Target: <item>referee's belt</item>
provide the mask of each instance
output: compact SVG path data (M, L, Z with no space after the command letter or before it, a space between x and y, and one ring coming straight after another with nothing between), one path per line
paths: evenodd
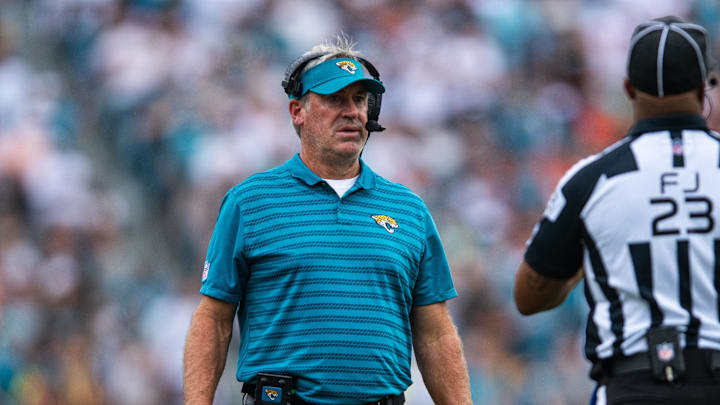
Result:
M686 380L691 380L701 382L719 381L720 377L720 351L704 349L683 349L683 353L686 370L685 376ZM601 361L603 370L609 378L621 374L644 371L650 371L652 367L648 352L643 352L634 355L617 357Z
M391 395L387 396L375 401L365 403L364 405L403 405L405 402L405 398L403 393L398 395ZM254 396L256 385L249 383L244 383L242 387L242 392L247 394L254 398ZM293 405L315 405L305 401L300 398L296 395L293 395L291 400Z

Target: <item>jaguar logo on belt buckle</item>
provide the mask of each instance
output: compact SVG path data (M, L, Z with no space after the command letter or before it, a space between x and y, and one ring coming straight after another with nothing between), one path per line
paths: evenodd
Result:
M271 374L267 373L258 373L256 377L255 400L255 405L290 405L292 401L291 398L294 394L294 379L292 376Z
M275 387L267 388L268 387L264 388L264 395L263 399L264 401L266 396L270 401L274 401L280 396L280 392L278 392L278 389L272 389Z

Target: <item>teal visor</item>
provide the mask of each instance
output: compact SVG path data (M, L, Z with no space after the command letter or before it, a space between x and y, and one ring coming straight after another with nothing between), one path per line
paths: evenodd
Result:
M326 60L325 61L309 69L301 75L302 91L301 97L309 91L319 94L331 94L341 90L347 86L361 80L369 92L376 94L381 94L386 92L382 82L367 75L364 66L358 60L344 58Z

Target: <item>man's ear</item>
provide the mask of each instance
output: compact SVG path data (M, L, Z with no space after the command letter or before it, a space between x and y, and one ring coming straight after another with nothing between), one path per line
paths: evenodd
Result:
M306 110L305 103L297 99L289 100L289 112L294 125L301 126L304 124Z
M636 96L636 91L633 85L630 83L628 78L624 78L624 88L626 96L631 100L635 100Z
M704 104L706 92L704 86L699 86L696 94L699 102Z

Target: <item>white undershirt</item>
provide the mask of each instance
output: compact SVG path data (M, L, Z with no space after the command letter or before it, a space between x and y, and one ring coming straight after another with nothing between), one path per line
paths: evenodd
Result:
M345 179L322 179L326 182L333 188L340 198L344 195L346 191L350 189L355 183L359 176L354 176L356 177Z

